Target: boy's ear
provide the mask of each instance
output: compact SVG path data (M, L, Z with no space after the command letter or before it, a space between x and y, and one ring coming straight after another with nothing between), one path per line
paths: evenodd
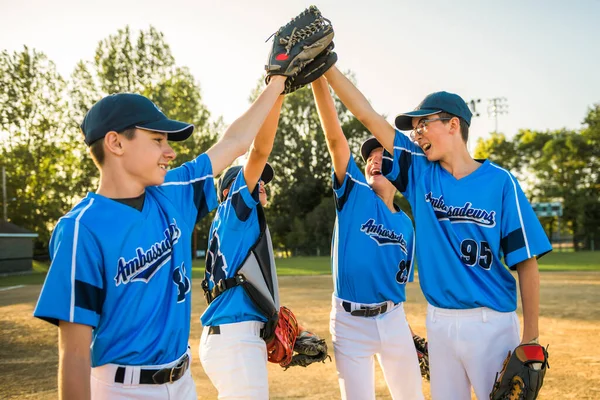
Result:
M455 117L449 121L450 123L450 128L452 132L460 133L460 122L459 118Z
M103 140L107 150L108 151L116 155L122 155L123 153L122 139L123 139L121 135L114 131L109 131L105 136Z

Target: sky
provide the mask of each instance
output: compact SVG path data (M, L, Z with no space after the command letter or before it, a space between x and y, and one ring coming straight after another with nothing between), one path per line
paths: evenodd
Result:
M391 122L396 114L412 110L429 93L442 90L458 93L467 101L481 99L475 106L481 116L472 118L470 149L478 138L485 137L494 130L496 121L487 114L489 99L500 98L508 113L497 116L498 130L511 138L520 129L547 130L580 128L589 108L600 101L600 0L428 0L362 0L278 1L256 0L144 0L105 0L98 2L83 0L0 0L0 50L21 51L24 45L45 53L55 64L63 77L68 78L78 60L92 60L97 43L127 25L135 32L152 26L163 32L178 65L188 67L200 85L204 102L214 117L221 116L229 124L248 108L250 94L262 74L270 48L265 40L282 25L312 3L333 23L335 48L339 58L337 65L342 71L353 70L359 88L372 103L374 108Z

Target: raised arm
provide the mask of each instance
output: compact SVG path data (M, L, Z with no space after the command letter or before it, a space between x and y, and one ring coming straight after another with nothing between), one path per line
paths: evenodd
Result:
M325 135L328 148L331 155L334 170L336 178L339 184L343 183L346 171L351 154L347 140L342 131L338 118L334 102L329 91L329 87L325 79L322 77L312 83L313 94L315 99L319 116Z
M247 162L244 167L244 177L249 191L252 193L261 176L268 158L272 150L274 140L278 125L279 118L284 96L279 96L267 117L261 127L251 147Z
M324 74L328 82L342 102L350 111L377 139L384 147L388 151L393 154L393 147L395 132L394 128L379 114L374 110L369 102L366 98L350 80L334 65Z
M272 109L280 94L284 91L285 76L274 75L270 80L267 86L245 113L233 122L225 132L222 138L206 152L211 161L214 176L218 175L224 169L228 166L237 158L244 154L249 148L267 116Z

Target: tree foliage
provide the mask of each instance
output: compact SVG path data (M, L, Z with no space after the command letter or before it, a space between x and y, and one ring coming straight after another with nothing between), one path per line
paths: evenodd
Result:
M584 121L584 129L580 131L559 130L546 132L539 132L528 130L522 130L509 142L504 135L495 133L485 140L480 139L475 152L475 157L488 158L513 171L520 173L520 180L524 183L531 201L536 202L559 201L563 203L563 218L573 238L573 246L577 249L581 246L589 248L595 236L597 241L600 236L600 194L598 141L600 137L600 104L590 109ZM551 235L556 230L556 218L545 217L541 218Z
M202 100L200 87L187 68L177 66L171 51L162 34L152 27L134 37L127 27L99 42L93 60L78 62L69 81L65 81L56 71L54 64L43 54L28 49L11 55L4 51L0 57L1 84L0 91L0 143L2 150L0 161L9 168L9 198L19 199L9 204L11 221L39 233L39 245L45 248L53 226L59 217L66 213L86 192L95 190L99 173L89 156L81 135L79 126L87 110L105 95L121 92L133 92L142 94L153 100L169 118L194 123L197 132L189 139L172 145L178 155L173 167L190 160L213 145L223 127L221 118L209 123L210 115ZM208 231L209 221L203 221L201 232ZM202 233L199 239L200 244L207 234Z
M25 47L22 51L10 54L4 50L0 55L0 135L0 164L6 167L7 177L8 218L12 222L38 233L40 242L46 243L49 238L49 226L58 219L73 200L73 190L81 173L78 167L78 160L82 157L76 146L77 139L73 131L68 129L65 123L68 108L65 98L66 84L57 72L54 64L42 53Z
M331 186L332 166L311 89L307 87L286 96L283 106L274 145L269 160L275 171L275 178L269 185L271 205L266 210L274 245L280 250L295 255L318 254L328 254L335 218L335 208ZM339 119L352 151L358 163L362 164L359 151L361 142L369 136L368 131L336 100ZM255 98L263 87L261 78L250 100Z

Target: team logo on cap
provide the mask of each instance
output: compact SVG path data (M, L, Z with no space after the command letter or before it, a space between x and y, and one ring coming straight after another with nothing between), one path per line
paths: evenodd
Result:
M365 223L361 227L361 231L363 232L376 242L379 246L388 245L398 245L405 254L407 254L407 244L404 238L402 233L398 234L391 229L387 229L381 224L377 224L373 218L371 218Z
M494 211L488 211L484 209L474 208L472 202L466 202L461 206L446 205L442 194L439 198L434 197L431 191L425 195L425 200L430 203L431 203L437 218L440 221L448 220L452 223L474 223L481 226L491 228L496 225L495 217L497 213Z
M117 273L114 279L117 286L134 281L139 281L147 283L156 273L160 268L171 260L173 247L178 241L181 236L181 231L178 227L174 218L173 221L163 233L164 239L153 244L149 249L145 250L140 247L136 248L136 256L128 260L123 257L119 258L117 268Z

